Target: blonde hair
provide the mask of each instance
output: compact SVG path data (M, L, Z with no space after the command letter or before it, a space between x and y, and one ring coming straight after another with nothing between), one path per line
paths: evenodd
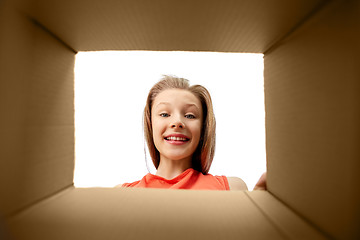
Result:
M203 111L203 120L200 141L192 157L192 168L207 175L213 160L215 149L215 137L216 123L210 94L206 88L200 85L196 85L190 86L189 81L186 79L173 76L164 75L162 79L151 88L148 95L144 111L144 134L151 158L156 169L158 168L160 160L160 152L156 149L153 138L151 112L152 105L157 95L161 92L167 89L174 89L172 88L187 90L194 94L201 102Z

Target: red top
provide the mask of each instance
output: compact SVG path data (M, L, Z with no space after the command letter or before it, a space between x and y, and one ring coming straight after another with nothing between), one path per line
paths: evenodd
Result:
M205 190L230 190L228 182L226 176L214 176L210 174L205 175L191 168L189 168L179 175L172 179L166 179L162 177L149 173L140 180L132 183L125 183L121 186L124 187L150 188L179 189Z

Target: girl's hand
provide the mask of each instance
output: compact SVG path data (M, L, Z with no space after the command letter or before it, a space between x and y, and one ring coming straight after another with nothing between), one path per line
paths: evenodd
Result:
M266 173L267 172L263 173L258 181L255 186L253 190L267 190L266 181Z

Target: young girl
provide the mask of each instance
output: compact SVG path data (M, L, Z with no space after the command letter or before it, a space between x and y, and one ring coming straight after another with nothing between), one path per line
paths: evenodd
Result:
M188 80L170 76L163 76L165 77L152 87L148 95L144 112L144 129L145 137L151 158L157 171L155 175L149 173L140 180L132 183L125 183L121 187L164 188L173 189L244 190L248 190L245 182L239 178L234 177L214 176L208 173L214 156L215 144L215 130L216 124L210 95L205 87L198 85L190 86ZM263 184L259 185L257 189L264 189Z

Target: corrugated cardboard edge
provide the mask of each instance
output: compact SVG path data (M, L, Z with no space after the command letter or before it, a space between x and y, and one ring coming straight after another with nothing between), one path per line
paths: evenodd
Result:
M250 192L245 192L246 194L251 200L260 210L279 231L288 239L328 239L329 237L323 232L321 232L309 223L307 222L285 205L273 196L267 191L258 190Z

